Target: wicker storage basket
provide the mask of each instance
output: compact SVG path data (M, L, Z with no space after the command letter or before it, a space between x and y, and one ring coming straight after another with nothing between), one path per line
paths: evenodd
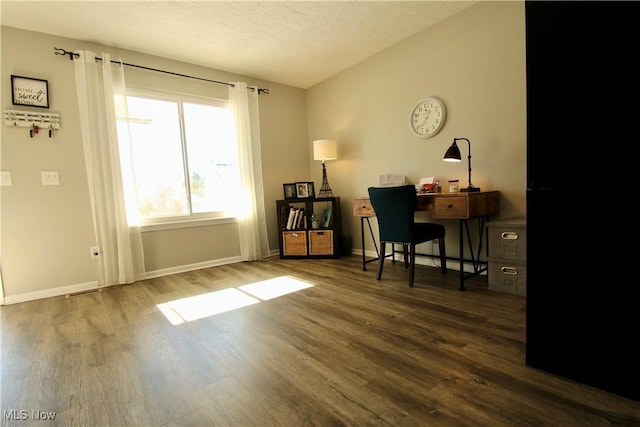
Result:
M283 254L286 256L307 256L307 242L306 235L305 231L287 231L283 233Z
M309 255L334 255L333 240L333 230L313 230L309 232Z

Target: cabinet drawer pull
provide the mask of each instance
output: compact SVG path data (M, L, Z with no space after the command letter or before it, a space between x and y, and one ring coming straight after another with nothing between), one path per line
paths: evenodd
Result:
M501 272L507 275L512 275L514 276L519 274L517 269L513 267L510 267L505 266L501 267Z
M517 233L516 232L512 232L508 231L510 232L503 232L501 235L502 239L507 240L517 240L519 237Z

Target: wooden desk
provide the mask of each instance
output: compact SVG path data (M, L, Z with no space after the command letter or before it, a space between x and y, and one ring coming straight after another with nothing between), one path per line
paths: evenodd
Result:
M460 290L465 290L464 281L487 270L487 263L480 261L485 225L490 216L499 213L499 191L483 191L479 192L435 193L418 194L416 211L429 211L434 219L455 219L459 221L459 251L460 273ZM370 222L370 217L375 217L375 213L368 197L358 197L353 200L353 208L354 216L360 217L363 259L363 270L366 270L366 263L379 260L379 252ZM367 221L374 243L378 257L370 260L365 260L364 220ZM475 219L480 220L478 248L474 254L468 222ZM465 261L464 256L464 240L465 232L468 241L473 269L472 273L467 274L464 270Z

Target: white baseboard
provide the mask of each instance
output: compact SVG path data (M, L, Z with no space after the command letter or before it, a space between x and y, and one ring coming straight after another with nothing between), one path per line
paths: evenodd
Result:
M144 278L147 279L165 276L175 274L196 270L217 266L241 262L241 257L238 256L234 257L224 258L198 263L184 265L163 269L145 272Z
M30 301L47 298L70 294L78 292L93 290L98 288L98 281L93 281L84 283L65 286L30 292L15 295L5 296L4 303L6 305Z
M76 293L79 292L94 290L99 288L97 280L89 282L59 287L7 296L5 295L3 305L13 304ZM174 274L227 264L235 263L241 261L240 257L231 257L229 258L219 259L205 262L179 266L155 271L145 272L144 279L159 277Z

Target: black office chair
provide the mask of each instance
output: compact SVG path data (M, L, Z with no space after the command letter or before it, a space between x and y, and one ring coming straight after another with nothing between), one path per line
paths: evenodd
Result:
M425 222L415 222L414 215L417 199L414 185L404 185L395 187L372 187L368 188L369 197L377 218L379 231L379 237L381 245L377 280L381 279L386 253L386 243L401 244L403 248L404 262L405 268L410 268L409 286L414 287L415 261L416 254L415 246L421 243L438 239L440 260L442 273L446 275L445 227L440 224Z

